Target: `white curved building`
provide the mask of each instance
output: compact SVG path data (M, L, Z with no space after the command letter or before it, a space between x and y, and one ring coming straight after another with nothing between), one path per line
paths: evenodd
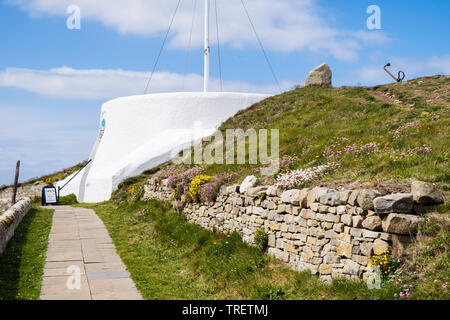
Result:
M240 93L172 93L152 94L119 98L106 102L101 108L100 133L90 155L91 163L62 190L60 195L76 194L79 202L97 202L108 200L121 181L129 177L135 176L145 171L171 159L173 155L182 150L193 142L199 141L203 137L211 135L221 123L239 111L267 97L269 95ZM57 186L63 186L72 176L68 176L65 180L58 182Z

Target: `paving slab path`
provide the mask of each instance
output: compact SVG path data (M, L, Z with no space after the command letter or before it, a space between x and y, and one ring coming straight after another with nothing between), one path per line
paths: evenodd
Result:
M118 254L103 222L92 209L78 208L67 206L57 206L54 213L46 257L40 299L47 300L138 300L142 298Z

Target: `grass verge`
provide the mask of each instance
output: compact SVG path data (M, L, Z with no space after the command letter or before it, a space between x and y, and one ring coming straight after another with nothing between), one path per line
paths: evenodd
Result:
M24 218L16 230L5 251L0 257L0 300L35 300L39 299L40 292L49 234L51 228L52 218L54 210L43 209L34 204L30 211Z

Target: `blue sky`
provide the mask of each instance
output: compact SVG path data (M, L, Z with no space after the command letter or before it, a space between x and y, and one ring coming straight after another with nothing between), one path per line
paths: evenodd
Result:
M67 167L86 159L97 135L101 104L115 97L143 93L177 0L69 0L0 0L0 184L9 184L13 180L15 163L19 158L22 162L21 181ZM333 70L333 85L371 85L392 82L382 68L388 60L393 64L392 71L404 69L407 79L425 75L450 74L450 23L448 19L450 0L425 1L353 0L245 0L246 4L284 91L296 84L302 84L309 70L323 62L327 62ZM278 93L277 87L261 53L239 0L217 0L224 91L240 91ZM203 0L198 0L186 78L185 75L189 33L195 0L182 0L165 49L150 87L149 92L200 91L202 87L203 58L202 54ZM212 90L218 90L218 71L214 4L212 0L211 33L211 66ZM81 30L70 30L66 27L67 7L73 3L81 8ZM366 9L369 5L378 5L381 10L381 30L368 30Z

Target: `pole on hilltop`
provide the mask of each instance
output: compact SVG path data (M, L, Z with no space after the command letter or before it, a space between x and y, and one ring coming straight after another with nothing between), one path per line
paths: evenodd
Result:
M18 160L16 164L16 167L15 176L13 189L12 200L12 204L13 206L16 202L17 189L18 183L19 174L20 166L20 160Z

